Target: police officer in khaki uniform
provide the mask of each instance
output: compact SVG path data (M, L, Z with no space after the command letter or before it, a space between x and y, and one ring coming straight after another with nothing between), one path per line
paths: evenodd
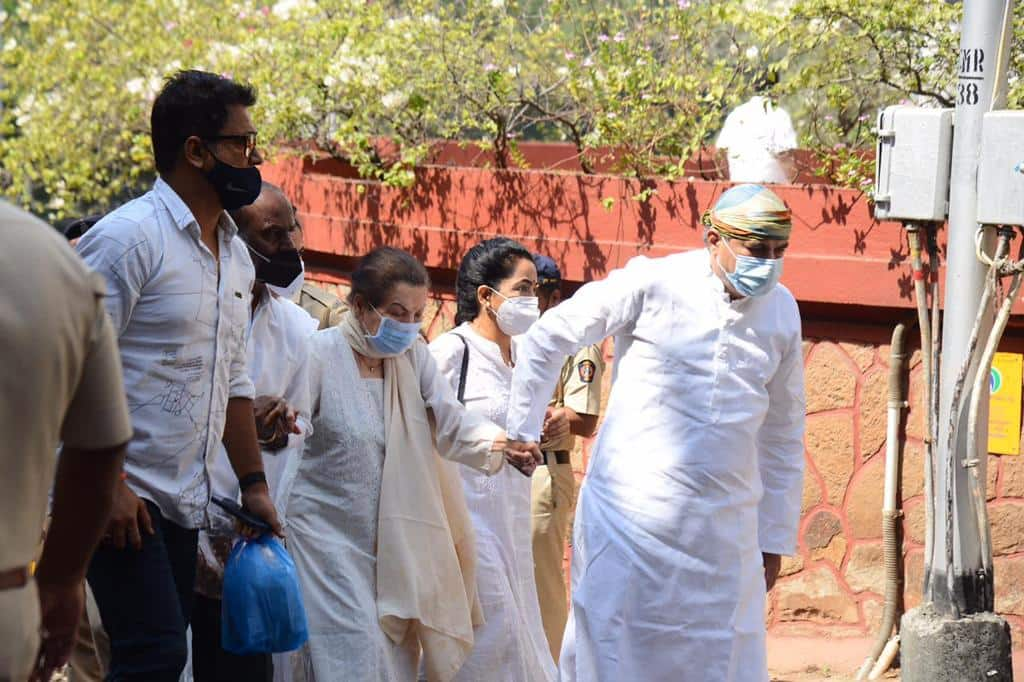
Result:
M570 460L576 436L589 437L596 431L601 405L601 380L605 362L598 346L587 346L566 361L551 406L553 410L547 421L566 419L571 428L565 437L556 441L540 443L546 464L537 467L532 479L532 543L537 589L544 629L553 656L557 664L567 617L567 593L563 566L567 535L575 500L576 485ZM547 256L534 255L538 276L538 295L541 314L561 301L561 274L555 262Z
M337 296L310 282L305 282L294 302L304 309L308 314L318 321L320 330L335 326L347 308L346 304Z
M3 360L0 364L0 427L6 438L0 450L0 516L4 524L4 538L0 546L0 680L25 680L33 673L43 680L68 660L83 605L86 567L108 520L127 442L132 435L115 333L103 305L104 282L89 270L55 231L29 214L0 201L0 328L3 332ZM30 570L44 522L52 483L52 518L35 573ZM53 455L62 442L59 460Z
M339 297L308 281L304 281L301 290L291 299L301 307L311 316L318 321L320 330L336 325L348 308L347 304ZM295 229L291 234L293 244L301 253L303 249L304 237L302 227L298 220L296 214Z

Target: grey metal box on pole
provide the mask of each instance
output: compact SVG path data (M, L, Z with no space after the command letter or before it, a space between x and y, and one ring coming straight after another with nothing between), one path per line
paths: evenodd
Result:
M993 225L1024 225L1024 111L1001 110L986 113L983 122L982 141L978 183L978 208L977 221L982 224Z
M878 142L875 187L875 215L876 219L943 223L947 216L953 133L953 110L894 105L881 110L878 119Z

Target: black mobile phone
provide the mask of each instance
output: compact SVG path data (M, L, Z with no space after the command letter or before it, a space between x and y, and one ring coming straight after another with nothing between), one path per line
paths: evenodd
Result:
M242 522L242 523L265 533L270 533L272 530L271 526L264 521L256 517L246 510L233 500L222 497L214 496L211 499L212 502Z

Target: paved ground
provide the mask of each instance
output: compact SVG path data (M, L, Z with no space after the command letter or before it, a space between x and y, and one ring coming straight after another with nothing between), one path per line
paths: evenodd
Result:
M769 668L773 682L814 682L821 680L832 682L852 682L856 672L862 664L873 642L872 638L829 638L786 636L770 636L767 644ZM887 679L898 679L898 675L894 674Z
M854 677L871 646L873 640L868 638L837 638L768 636L768 662L772 682L854 682ZM1014 671L1016 679L1024 680L1024 649L1017 649L1014 658ZM897 670L888 672L882 679L889 681L899 680L899 674ZM66 682L67 678L61 673L54 677L53 682Z
M835 682L855 682L854 674L834 671L825 666L823 669L813 665L802 671L779 674L772 674L771 678L772 682L816 682L820 681ZM891 681L900 679L897 671L889 671L881 679Z
M767 645L769 670L772 682L853 682L855 675L871 648L873 638L840 638L780 636L769 636ZM1024 680L1024 648L1017 648L1014 653L1014 679ZM900 680L898 670L891 670L881 679L890 680Z

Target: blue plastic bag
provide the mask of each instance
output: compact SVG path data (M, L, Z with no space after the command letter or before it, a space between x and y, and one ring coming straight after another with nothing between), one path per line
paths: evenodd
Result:
M294 563L282 544L269 533L253 540L239 539L234 546L225 565L222 596L222 647L233 654L275 653L295 650L308 640L307 622Z

